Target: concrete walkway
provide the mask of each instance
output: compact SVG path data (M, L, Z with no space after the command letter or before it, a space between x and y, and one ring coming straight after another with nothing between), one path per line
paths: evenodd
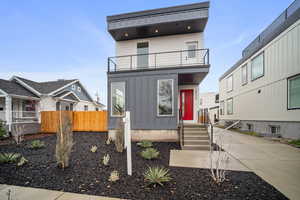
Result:
M3 200L8 200L8 193L10 190L10 199L13 200L117 200L117 198L112 198L97 196L80 194L57 191L42 189L26 187L15 186L5 185L0 185L0 199Z
M231 131L218 128L214 128L215 137L214 138L215 142L223 145L223 149L228 152L232 156L237 159L252 171L276 188L290 199L300 199L300 149L295 148L287 145L257 137L245 135ZM223 138L223 140L218 140L218 138Z

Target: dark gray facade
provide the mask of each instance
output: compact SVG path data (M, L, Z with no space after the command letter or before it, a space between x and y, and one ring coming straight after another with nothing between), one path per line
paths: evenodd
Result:
M125 110L131 112L131 128L135 130L173 130L177 129L178 117L178 86L186 84L193 85L198 85L209 71L209 66L205 67L201 67L193 68L195 67L175 69L147 71L147 70L137 72L135 71L123 73L122 72L116 73L108 73L108 122L108 129L115 129L117 126L117 121L120 117L111 117L111 82L125 82ZM157 87L158 81L163 79L173 79L173 116L166 116L162 117L157 115ZM187 82L180 82L181 78L190 73L196 77L191 79L195 82L185 83Z

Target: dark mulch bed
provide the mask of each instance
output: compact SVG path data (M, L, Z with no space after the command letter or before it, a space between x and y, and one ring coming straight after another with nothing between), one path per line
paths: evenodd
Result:
M23 138L24 141L29 140L38 139L49 136L53 135L54 134L43 133L39 133L37 134L32 134L24 135ZM13 138L12 137L8 137L6 138L1 138L0 141L0 145L5 145L14 144L15 142Z
M247 172L239 172L229 171L227 176L228 180L219 186L213 183L211 178L207 169L198 169L169 167L173 179L170 183L166 183L163 187L159 186L153 187L147 186L144 181L143 174L147 166L163 166L168 167L170 149L179 149L178 143L154 143L155 147L160 151L160 158L152 161L146 161L137 154L142 149L134 144L132 145L133 155L133 174L131 177L126 175L126 151L120 154L115 151L113 144L109 145L105 145L106 134L100 133L75 133L74 138L75 142L69 168L64 170L57 168L54 154L55 150L56 136L54 135L47 137L41 138L46 144L46 148L35 150L28 149L27 147L30 141L26 141L19 146L13 145L0 145L0 152L19 152L30 161L25 166L17 168L15 164L6 164L0 165L0 184L9 184L66 191L71 192L124 198L131 199L261 199L287 199L281 193L253 173ZM112 170L118 170L120 173L120 179L117 183L112 183L107 180ZM110 164L107 168L99 163L105 153L109 153L111 157ZM98 149L96 153L89 152L92 145L97 145Z

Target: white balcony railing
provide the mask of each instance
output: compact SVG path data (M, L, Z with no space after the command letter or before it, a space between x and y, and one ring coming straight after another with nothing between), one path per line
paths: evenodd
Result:
M38 116L36 111L12 111L12 122L33 122L38 121Z

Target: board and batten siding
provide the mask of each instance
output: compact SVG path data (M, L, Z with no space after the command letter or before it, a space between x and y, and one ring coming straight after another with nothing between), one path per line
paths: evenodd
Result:
M225 102L225 115L220 115L220 119L229 120L253 120L276 121L300 121L300 110L287 110L287 78L300 73L300 20L298 20L268 44L243 63L219 82L220 100ZM264 51L264 76L253 81L251 79L251 60L256 56ZM246 64L248 65L247 74L248 83L242 86L241 76L242 77L241 67ZM229 98L233 98L233 115L227 115L227 109L226 100ZM227 93L227 78L233 74L233 91Z
M204 48L203 39L203 33L190 33L188 34L182 34L167 36L154 37L141 39L137 39L122 41L116 41L115 45L116 56L131 55L136 55L137 53L137 43L148 42L149 46L149 53L154 53L174 51L178 51L187 50L186 42L191 42L198 41L198 49ZM169 66L178 65L182 56L184 62L188 52L184 52L181 56L179 51L178 53L158 54L154 58L154 55L149 55L148 60L150 66L154 66L156 61L156 65L161 66ZM115 61L119 69L125 68L129 68L131 62L134 68L136 68L137 58L136 56L131 57L133 58L128 57L124 57L116 59ZM204 51L200 51L195 53L199 58L203 58Z
M177 107L178 85L178 74L154 74L148 75L143 73L139 73L139 75L122 75L119 77L108 77L108 116L109 122L108 129L115 129L117 126L117 120L121 118L117 117L111 117L111 82L125 82L125 110L131 112L131 128L135 130L173 130L177 129ZM164 79L173 79L173 105L173 116L161 117L157 116L157 81Z

